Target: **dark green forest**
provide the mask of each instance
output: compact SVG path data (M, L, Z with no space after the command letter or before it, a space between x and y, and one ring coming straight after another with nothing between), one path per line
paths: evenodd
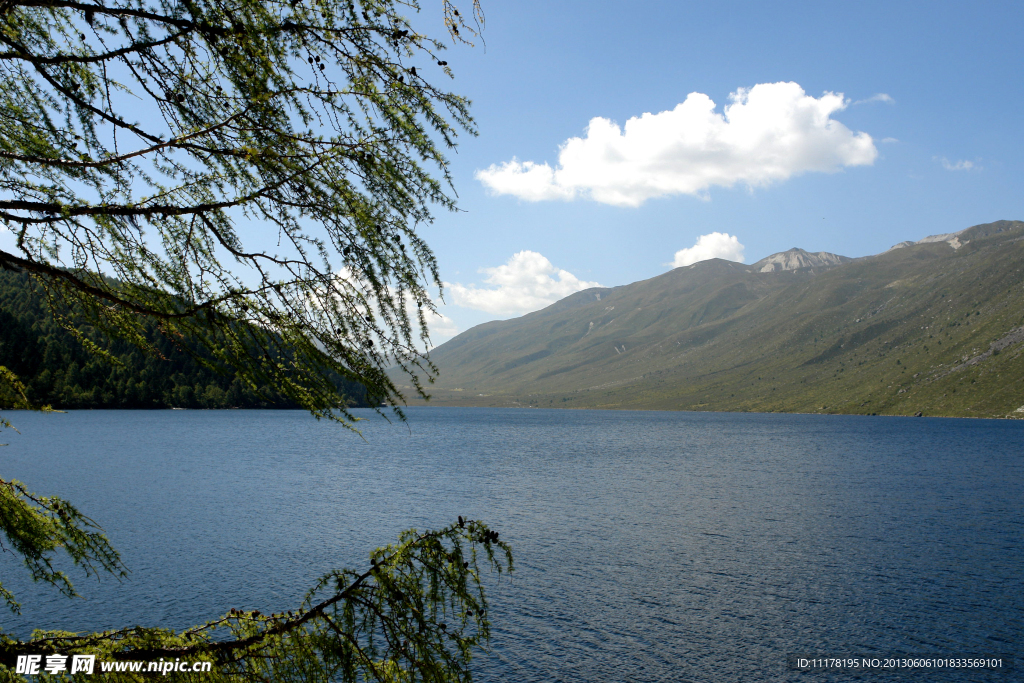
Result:
M297 408L283 396L265 387L255 391L230 374L218 372L201 364L184 347L187 341L175 341L160 333L154 323L147 327L147 338L160 354L148 354L126 342L105 340L87 325L77 325L85 337L107 351L117 363L91 352L78 340L55 321L40 284L27 274L0 271L0 364L14 372L27 387L27 396L33 403L62 409L253 408ZM365 388L339 378L335 380L351 407L366 405Z

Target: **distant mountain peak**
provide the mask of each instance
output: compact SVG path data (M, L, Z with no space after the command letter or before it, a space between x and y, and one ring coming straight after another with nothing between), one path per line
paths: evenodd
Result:
M888 253L895 250L913 246L917 243L913 241L904 241L894 245L884 252L881 253Z
M892 246L886 253L901 248L924 244L946 242L952 249L957 250L974 240L990 237L1000 234L1020 230L1024 225L1024 221L1000 220L989 223L977 225L954 232L932 235L917 241L905 241Z
M959 236L973 228L969 228L955 232L942 234L932 235L917 241L904 241L890 247L885 253L898 249L923 244L945 242L955 250L966 244L970 240L961 240Z
M768 272L791 271L809 268L828 268L854 260L847 257L828 252L811 252L798 248L793 248L786 251L773 254L753 264L751 268L758 272Z

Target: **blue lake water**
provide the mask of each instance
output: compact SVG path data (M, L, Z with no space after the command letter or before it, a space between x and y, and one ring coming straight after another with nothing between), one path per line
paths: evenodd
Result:
M184 628L236 607L270 612L295 607L314 579L333 566L364 566L369 549L393 541L401 529L441 527L462 514L489 522L515 549L516 571L511 581L488 580L493 636L491 651L475 661L477 681L629 681L1024 680L1021 644L1024 620L1024 422L807 415L419 408L409 410L408 425L391 425L376 417L360 423L366 440L297 411L98 411L51 415L6 413L22 433L3 433L3 475L25 481L34 492L65 496L104 527L132 573L125 583L74 576L84 600L69 601L30 581L10 553L0 557L1 580L23 603L23 616L0 614L0 628L24 636L33 628L92 630L138 624ZM1015 672L803 673L787 668L788 654L1015 655Z

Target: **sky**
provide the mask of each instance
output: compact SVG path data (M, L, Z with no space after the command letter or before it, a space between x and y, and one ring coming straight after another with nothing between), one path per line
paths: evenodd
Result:
M456 77L447 84L435 64L419 64L423 76L470 98L479 136L462 136L449 166L460 209L453 214L438 208L434 223L417 228L436 254L445 287L429 329L434 346L478 324L533 312L586 287L623 285L661 275L672 268L715 257L750 263L793 247L857 257L880 253L895 244L1002 219L1024 219L1024 50L1024 4L1017 2L860 2L855 4L798 2L605 2L601 0L481 0L486 17L482 44L452 46L444 55ZM429 35L444 36L440 0L424 0L412 26ZM454 0L466 15L472 0ZM0 246L14 239L0 232Z
M436 252L446 286L442 315L430 328L435 345L484 321L514 317L540 308L585 287L626 285L705 258L719 257L749 263L793 247L857 257L878 253L894 244L1001 219L1024 219L1024 115L1024 53L1018 47L1024 24L1024 4L1007 2L715 3L484 0L486 45L450 48L445 57L457 74L451 89L470 98L480 135L463 139L450 164L461 212L440 214L420 232ZM427 1L419 20L430 30L434 3Z

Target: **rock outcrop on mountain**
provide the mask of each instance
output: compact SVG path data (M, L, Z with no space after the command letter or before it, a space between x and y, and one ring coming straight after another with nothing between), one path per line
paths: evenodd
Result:
M791 271L815 268L827 268L849 262L854 259L827 252L808 252L799 248L794 248L787 251L773 254L753 264L752 268L759 272L768 272Z

